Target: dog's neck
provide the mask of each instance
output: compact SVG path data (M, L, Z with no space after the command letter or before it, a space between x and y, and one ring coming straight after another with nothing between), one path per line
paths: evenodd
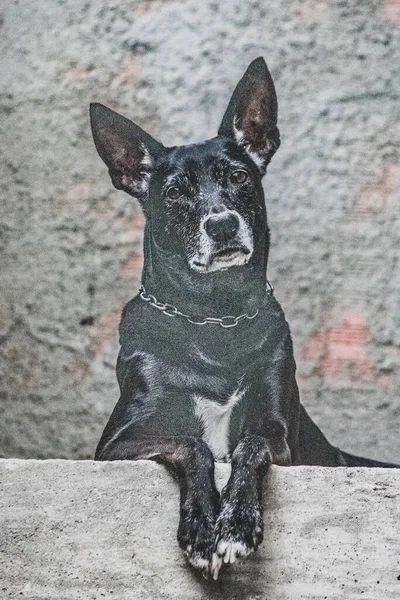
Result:
M202 317L221 317L229 315L236 316L243 314L253 314L263 303L266 297L266 274L268 254L268 234L265 239L265 244L256 245L252 258L247 265L209 273L197 273L192 270L185 259L178 254L165 251L154 242L149 224L147 223L144 240L144 266L142 276L142 282L148 294L152 294L160 302L170 304L185 314Z

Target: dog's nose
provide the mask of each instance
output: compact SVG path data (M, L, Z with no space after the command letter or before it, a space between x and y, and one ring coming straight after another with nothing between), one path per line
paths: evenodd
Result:
M236 235L239 229L239 221L236 215L232 213L219 213L221 214L210 215L204 223L204 227L209 237L215 241L224 242L233 239Z

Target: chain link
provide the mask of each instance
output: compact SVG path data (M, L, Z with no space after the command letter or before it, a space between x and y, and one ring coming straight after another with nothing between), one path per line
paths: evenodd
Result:
M139 292L140 298L162 312L166 315L171 317L178 316L185 318L189 323L197 325L213 324L217 324L224 328L231 328L237 326L239 322L246 320L253 320L258 314L258 308L252 316L245 313L236 317L234 316L225 316L220 318L212 317L200 317L190 316L180 312L177 308L170 304L166 303L162 303L157 300L154 295L147 293L143 285L141 285ZM267 294L271 297L273 294L273 287L267 280Z

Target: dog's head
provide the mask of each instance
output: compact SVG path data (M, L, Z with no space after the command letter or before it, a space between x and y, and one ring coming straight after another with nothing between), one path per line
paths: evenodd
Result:
M185 146L166 148L129 120L100 104L91 104L91 123L95 144L100 156L108 167L114 186L139 199L146 217L150 221L153 240L159 249L165 252L182 252L191 270L206 273L244 265L250 261L260 236L265 235L267 225L261 179L271 158L279 146L279 132L277 126L277 101L273 81L264 60L259 58L252 62L234 91L216 137L201 143Z

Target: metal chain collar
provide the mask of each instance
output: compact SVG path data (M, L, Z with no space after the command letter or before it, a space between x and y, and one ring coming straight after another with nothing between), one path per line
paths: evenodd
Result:
M236 317L234 316L225 316L220 318L210 317L199 318L187 315L181 312L171 304L159 302L154 295L147 293L143 285L142 284L139 291L140 298L162 312L166 315L171 317L178 316L185 318L190 323L198 325L204 325L208 323L219 325L224 328L231 328L237 326L238 323L246 319L251 320L255 318L258 314L258 308L253 315L243 314ZM267 295L272 296L273 294L273 287L267 280Z

